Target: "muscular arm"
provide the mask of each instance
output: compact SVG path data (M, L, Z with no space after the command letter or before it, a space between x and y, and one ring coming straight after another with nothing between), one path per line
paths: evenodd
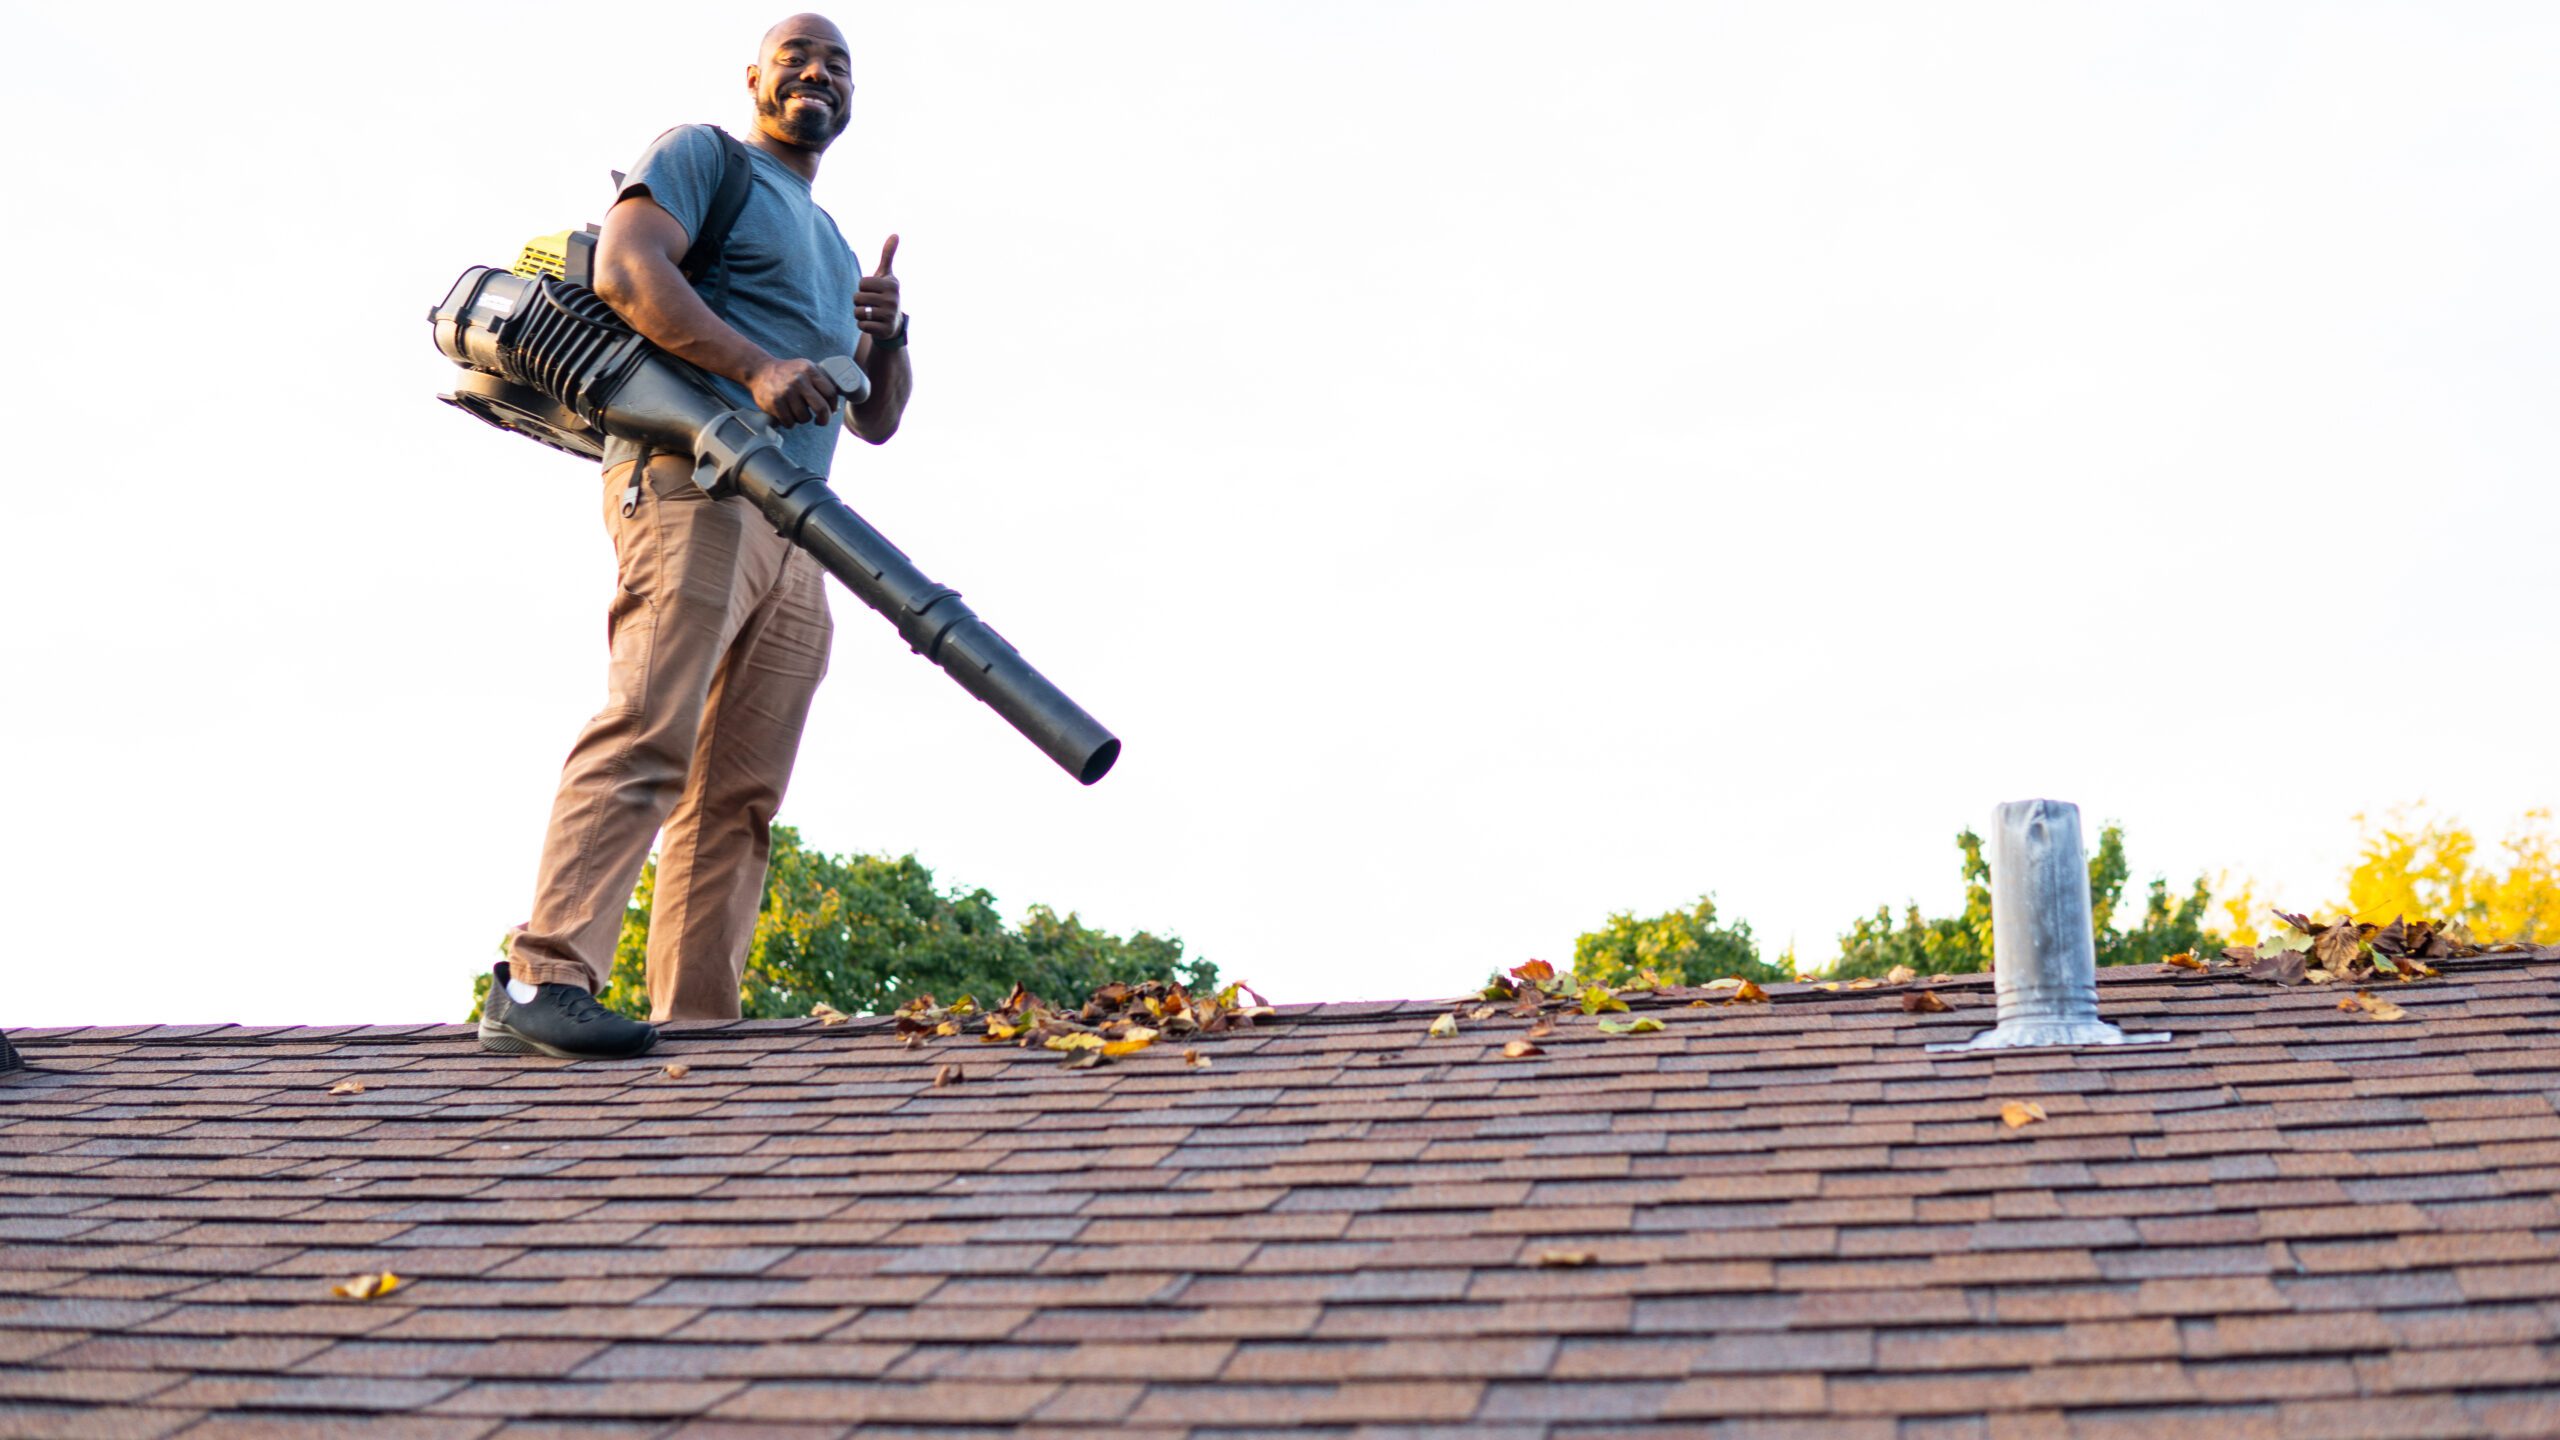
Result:
M612 309L654 344L688 362L745 386L759 408L786 425L831 418L838 396L835 386L816 365L804 360L780 359L740 334L706 305L678 267L690 242L683 225L645 194L621 199L606 215L595 258L595 289ZM895 410L890 411L889 428L895 429Z
M869 335L864 335L856 357L872 383L869 398L853 408L851 431L873 445L882 444L896 432L912 388L912 369L906 346L882 354Z

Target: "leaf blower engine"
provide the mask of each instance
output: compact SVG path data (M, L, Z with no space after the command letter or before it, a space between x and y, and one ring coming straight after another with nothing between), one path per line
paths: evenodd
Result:
M652 345L617 316L586 284L595 236L574 232L534 240L513 272L471 266L429 316L437 348L464 371L445 401L488 423L573 455L600 460L606 435L629 439L656 451L693 456L695 481L714 497L745 496L786 539L806 550L847 589L890 621L916 652L937 664L1084 785L1099 781L1119 757L1120 741L1041 674L949 588L931 580L832 491L825 478L790 461L762 412L733 406L696 368ZM868 379L849 356L821 362L851 406L868 397Z

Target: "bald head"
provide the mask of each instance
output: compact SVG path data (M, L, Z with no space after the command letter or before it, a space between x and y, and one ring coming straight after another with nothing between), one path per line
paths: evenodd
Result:
M802 37L829 41L841 50L849 49L842 31L827 17L814 13L803 13L788 17L769 28L759 43L759 63L763 63L780 40L790 37Z
M824 16L806 13L791 16L770 27L760 43L757 62L747 70L748 86L755 100L758 136L801 155L809 166L846 127L853 88L848 44L841 30Z

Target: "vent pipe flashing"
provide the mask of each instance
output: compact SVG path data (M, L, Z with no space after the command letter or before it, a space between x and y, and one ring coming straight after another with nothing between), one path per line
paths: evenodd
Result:
M1993 814L1991 875L1997 1024L1966 1042L1930 1045L1932 1051L2151 1043L2169 1040L2167 1032L2127 1033L2097 1017L2091 899L2078 808L2068 802L2034 799L2002 803Z

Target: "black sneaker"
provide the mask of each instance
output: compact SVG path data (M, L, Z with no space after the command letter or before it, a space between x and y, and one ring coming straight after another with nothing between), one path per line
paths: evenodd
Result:
M482 1049L503 1054L540 1053L564 1059L634 1057L650 1051L659 1038L655 1027L606 1010L586 989L563 983L541 983L534 1001L517 1003L508 991L509 964L501 960L495 967L478 1031Z

